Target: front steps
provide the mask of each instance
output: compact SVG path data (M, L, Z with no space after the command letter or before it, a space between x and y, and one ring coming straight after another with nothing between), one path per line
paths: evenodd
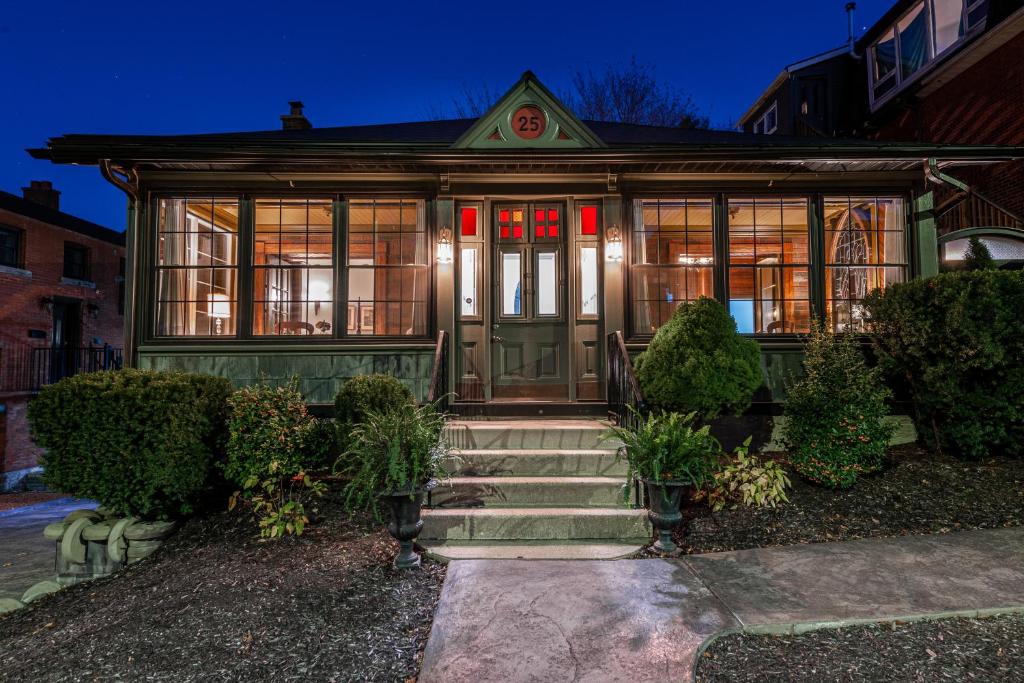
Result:
M450 423L448 433L454 449L447 468L456 474L433 491L423 516L424 528L419 539L422 546L439 559L608 559L629 555L650 540L650 529L645 510L633 508L624 497L626 463L616 461L617 443L606 439L608 425L597 420L536 419L528 420L460 421Z

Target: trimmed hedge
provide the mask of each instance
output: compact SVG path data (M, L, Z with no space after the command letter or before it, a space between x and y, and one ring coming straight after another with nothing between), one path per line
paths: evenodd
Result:
M226 434L225 423L230 384L225 378L206 375L128 369L76 375L44 388L30 404L28 413L33 439L47 451L43 459L45 482L54 489L76 496L91 498L119 513L148 519L175 517L193 511L199 497L209 483L215 458L221 452Z
M647 349L638 356L635 364L636 374L645 398L652 408L685 413L695 412L703 420L710 420L725 411L740 415L750 404L754 393L763 383L760 348L756 342L737 333L736 323L723 306L713 299L702 297L694 302L681 304L668 322L658 330Z
M348 448L350 433L355 426L363 422L370 411L383 413L406 404L415 404L415 398L410 390L396 378L386 374L375 373L351 378L344 383L336 396L335 403L335 413L339 448L342 452Z
M1024 273L998 270L947 272L928 279L899 284L874 292L865 302L872 319L874 342L881 363L891 373L904 379L910 386L917 413L919 434L933 447L976 458L1005 454L1022 455L1024 449Z

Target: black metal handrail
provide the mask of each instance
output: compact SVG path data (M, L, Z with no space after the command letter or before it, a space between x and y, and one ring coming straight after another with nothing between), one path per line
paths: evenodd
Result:
M610 419L620 427L635 428L638 415L643 413L646 407L644 396L637 380L631 360L626 348L622 331L616 331L608 335L607 373L608 391L608 407Z
M54 383L66 377L89 372L118 369L123 366L123 350L108 345L83 347L35 347L7 350L3 354L3 370L0 377L0 389L8 391L29 392L39 391L42 386Z
M447 411L450 401L448 377L449 336L448 331L440 330L436 341L434 358L427 398L428 403L436 403L439 409Z

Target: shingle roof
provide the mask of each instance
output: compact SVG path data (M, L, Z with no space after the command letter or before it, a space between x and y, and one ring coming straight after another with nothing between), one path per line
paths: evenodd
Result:
M120 246L125 246L125 234L61 211L54 209L0 190L0 208L22 216L43 222L81 234L88 237L105 241Z

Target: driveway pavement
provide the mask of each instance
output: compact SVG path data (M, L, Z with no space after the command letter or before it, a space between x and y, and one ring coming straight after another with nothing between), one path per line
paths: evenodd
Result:
M44 528L50 523L60 520L70 512L76 509L97 507L94 502L81 499L66 498L0 512L0 598L20 599L26 589L39 581L55 578L55 543L45 539L42 534Z
M564 561L472 560L451 562L418 679L422 683L473 681L691 681L697 656L714 637L733 632L779 633L862 623L959 615L970 616L1024 610L1024 527L718 553L672 560Z

